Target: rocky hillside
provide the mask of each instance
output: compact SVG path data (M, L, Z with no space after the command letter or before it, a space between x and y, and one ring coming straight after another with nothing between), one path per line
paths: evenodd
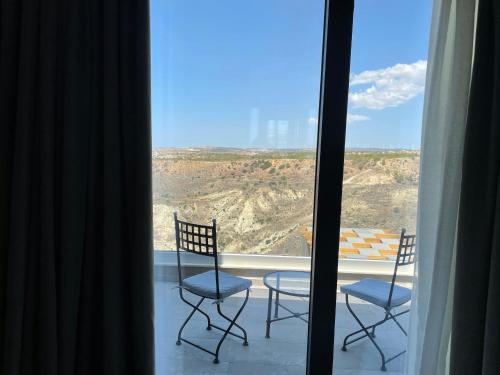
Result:
M301 255L309 255L308 236L304 228L312 223L315 165L314 152L305 150L281 152L272 151L213 149L158 149L153 152L154 237L156 249L171 249L175 247L175 240L172 213L176 210L183 219L208 223L211 217L216 217L219 225L219 247L220 251L246 253ZM407 152L354 152L346 154L345 164L342 225L348 227L370 227L397 230L402 226L413 229L415 218L419 161L418 154Z

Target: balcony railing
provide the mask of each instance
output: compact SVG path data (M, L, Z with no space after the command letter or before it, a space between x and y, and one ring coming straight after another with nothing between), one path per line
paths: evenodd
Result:
M266 273L272 270L293 270L310 271L311 259L307 257L268 255L238 254L232 253L220 253L219 262L221 268L241 276L259 279ZM379 260L359 259L339 258L338 270L339 278L339 283L360 279L364 277L378 277L388 280L392 277L394 270L394 260ZM169 281L176 281L177 275L177 259L175 250L156 250L154 254L155 275L158 280ZM183 258L182 262L188 273L197 273L196 269L213 267L213 260L205 257L183 252ZM398 281L406 286L411 285L414 272L413 267L409 266L399 269L398 274Z

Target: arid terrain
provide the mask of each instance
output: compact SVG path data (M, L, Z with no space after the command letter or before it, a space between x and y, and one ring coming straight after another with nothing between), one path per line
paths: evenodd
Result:
M154 149L153 160L154 239L156 249L175 249L173 212L178 211L180 218L209 224L211 217L217 218L219 250L226 252L290 255L309 255L310 250L308 229L312 223L315 167L315 152L311 150L297 150L277 151L206 148L188 149ZM414 232L418 186L419 154L413 151L348 151L345 158L342 221L342 227L369 228L379 228L398 232L402 226Z

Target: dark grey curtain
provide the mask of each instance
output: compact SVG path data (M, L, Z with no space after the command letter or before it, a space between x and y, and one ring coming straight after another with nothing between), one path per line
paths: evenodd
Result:
M147 0L2 0L0 7L0 371L4 374L137 374L153 374L153 329L150 118L149 81L149 10Z
M455 288L451 351L451 374L484 375L500 375L500 2L496 0L479 0L474 67L471 89L465 144L457 248Z

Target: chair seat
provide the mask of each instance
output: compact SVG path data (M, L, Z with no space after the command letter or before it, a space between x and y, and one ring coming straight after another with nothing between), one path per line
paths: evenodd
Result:
M212 299L217 299L215 270L204 272L184 279L182 284L187 290L200 296ZM252 284L253 283L249 280L219 271L218 273L219 277L219 286L220 298L224 299L232 295L240 292L249 289Z
M394 287L390 306L387 306L391 284L383 280L371 279L368 278L352 284L341 286L340 291L346 294L354 296L360 299L374 304L383 308L388 307L392 308L410 301L411 297L411 290L407 288L399 286L395 284Z

